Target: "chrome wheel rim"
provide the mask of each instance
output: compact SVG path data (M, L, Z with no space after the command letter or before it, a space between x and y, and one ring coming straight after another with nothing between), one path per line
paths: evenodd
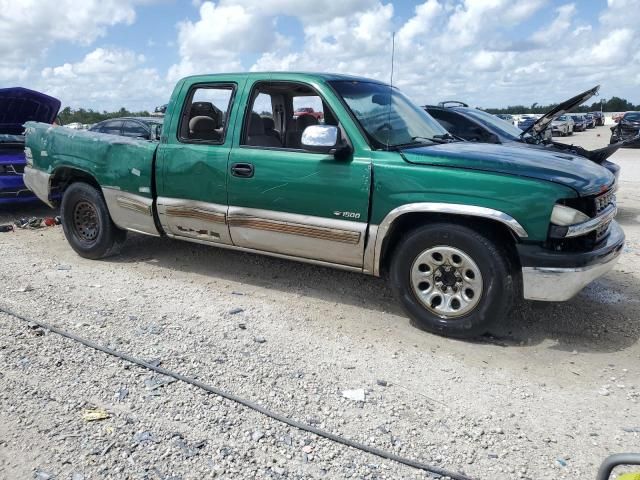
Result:
M483 282L480 270L472 258L466 253L458 248L447 246L435 246L420 253L413 262L411 269L411 283L415 296L426 309L442 318L448 319L462 316L472 311L476 308L482 296Z
M73 213L73 225L76 235L82 240L86 242L92 242L97 238L99 231L98 216L95 207L90 203L82 200L75 205Z

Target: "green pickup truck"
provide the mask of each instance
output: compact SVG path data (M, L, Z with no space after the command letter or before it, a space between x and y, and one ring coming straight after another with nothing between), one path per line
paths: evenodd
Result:
M98 259L117 252L128 230L340 268L385 277L410 317L421 327L444 336L469 337L487 332L492 323L506 316L515 300L567 301L591 281L611 270L621 251L625 236L616 222L615 181L612 174L589 160L571 155L510 146L455 141L433 118L394 87L377 81L344 75L299 73L246 73L192 76L179 81L170 99L161 133L151 141L27 122L25 184L51 207L59 198L65 235L74 250L83 257ZM300 113L311 109L320 115Z

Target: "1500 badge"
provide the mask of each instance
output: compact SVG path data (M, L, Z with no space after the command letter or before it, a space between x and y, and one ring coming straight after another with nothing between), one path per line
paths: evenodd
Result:
M332 213L336 216L348 218L359 219L360 217L360 213L352 212L347 212L335 211Z

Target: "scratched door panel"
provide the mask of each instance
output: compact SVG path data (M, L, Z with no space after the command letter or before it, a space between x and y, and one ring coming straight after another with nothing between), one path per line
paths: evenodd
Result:
M300 257L354 266L361 266L367 221L371 175L369 158L354 157L338 161L334 156L307 152L300 150L281 150L241 146L232 150L229 164L246 163L253 165L253 177L239 177L232 175L228 176L229 214L228 220L231 236L235 245Z

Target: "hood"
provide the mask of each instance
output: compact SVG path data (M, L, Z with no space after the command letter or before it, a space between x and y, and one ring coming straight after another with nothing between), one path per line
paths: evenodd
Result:
M543 180L570 186L582 196L600 193L604 186L608 187L614 183L614 177L610 172L588 159L573 155L517 146L468 142L454 142L445 144L407 149L401 151L405 160L411 163L478 170Z
M17 135L21 134L24 130L23 124L28 121L34 121L52 124L55 119L59 111L61 104L59 100L39 92L20 87L7 88L0 89L0 134L10 134Z
M531 125L523 131L522 135L529 133L535 136L540 135L554 119L566 113L571 111L581 104L583 103L593 96L596 95L601 85L598 85L561 103L541 117Z

